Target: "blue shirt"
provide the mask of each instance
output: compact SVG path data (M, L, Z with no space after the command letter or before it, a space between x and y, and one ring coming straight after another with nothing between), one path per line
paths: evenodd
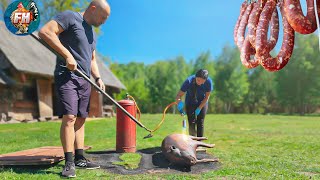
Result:
M192 75L187 78L181 87L180 91L186 92L186 100L185 98L186 105L195 105L199 106L200 105L202 100L205 98L205 94L208 92L214 91L213 90L213 83L211 78L209 76L207 79L204 83L205 84L199 85L201 86L196 85L196 79L195 75ZM193 88L196 88L196 97L195 94L195 89Z
M59 39L63 45L73 56L77 63L77 68L89 77L91 73L91 66L92 54L95 49L96 43L96 37L93 29L91 25L87 24L83 17L80 13L71 11L65 11L56 15L53 20L54 20L65 30L59 34ZM55 76L60 76L67 75L71 73L73 77L75 74L67 69L65 66L65 60L59 60L58 58L55 71Z

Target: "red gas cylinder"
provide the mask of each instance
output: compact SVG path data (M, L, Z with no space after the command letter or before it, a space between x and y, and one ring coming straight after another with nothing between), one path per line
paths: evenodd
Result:
M116 151L120 153L127 152L136 152L136 123L119 108L117 108L116 111L117 122L116 139ZM136 106L135 106L133 101L129 100L122 100L118 101L119 105L129 112L132 116L136 117Z

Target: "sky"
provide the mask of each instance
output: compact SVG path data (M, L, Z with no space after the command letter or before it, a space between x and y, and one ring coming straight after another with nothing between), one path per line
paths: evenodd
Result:
M143 62L146 64L150 64L156 61L161 60L173 59L178 56L183 56L188 60L197 58L200 54L209 50L213 58L217 57L221 52L222 48L227 44L234 45L233 38L233 32L234 26L239 15L239 12L242 1L190 0L108 0L111 7L111 14L108 20L101 28L101 32L97 41L97 51L105 56L109 57L114 62L120 63L139 62Z

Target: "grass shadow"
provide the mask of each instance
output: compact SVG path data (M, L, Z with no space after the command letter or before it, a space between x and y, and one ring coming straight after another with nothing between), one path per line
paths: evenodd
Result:
M161 147L153 147L151 148L147 148L138 150L139 153L148 154L154 154L158 152L161 152Z
M171 164L165 157L161 150L161 147L154 147L152 148L148 148L139 150L138 152L142 154L142 160L140 164L142 164L139 166L144 166L144 168L149 169L160 169L167 170L169 169L178 171L183 172L190 172L192 168L188 167ZM149 163L147 162L148 160L149 162Z
M165 170L169 172L189 172L193 174L197 174L197 173L209 171L218 169L220 165L220 163L215 162L199 163L195 164L197 165L189 166L184 166L170 163L166 158L162 152L160 147L152 147L154 148L148 148L139 150L139 153L143 154L142 155L142 160L139 166L141 166L147 169L160 169ZM197 158L201 159L206 158L213 158L208 154L204 152L197 152Z
M55 164L47 165L29 165L9 166L1 166L0 169L0 173L7 172L13 172L17 174L39 174L43 175L48 174L53 174L60 175L60 173L53 171L47 169L49 169L53 167L60 167L62 170L63 166L58 163L53 163Z
M152 155L152 161L153 165L157 168L168 169L170 169L182 172L190 172L191 170L191 166L182 166L174 164L172 164L167 160L162 152L158 152Z

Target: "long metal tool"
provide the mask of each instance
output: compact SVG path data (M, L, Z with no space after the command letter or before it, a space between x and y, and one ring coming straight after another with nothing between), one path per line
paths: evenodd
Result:
M142 124L134 117L128 112L120 105L117 102L98 86L93 82L91 81L89 77L88 77L82 72L78 69L77 69L74 71L86 80L93 86L101 93L109 99L120 109L127 115L137 124L141 127L150 132L152 132L148 129ZM39 37L33 33L30 35L39 42L46 47L57 56L61 59L65 59L63 57L52 48L45 42Z

